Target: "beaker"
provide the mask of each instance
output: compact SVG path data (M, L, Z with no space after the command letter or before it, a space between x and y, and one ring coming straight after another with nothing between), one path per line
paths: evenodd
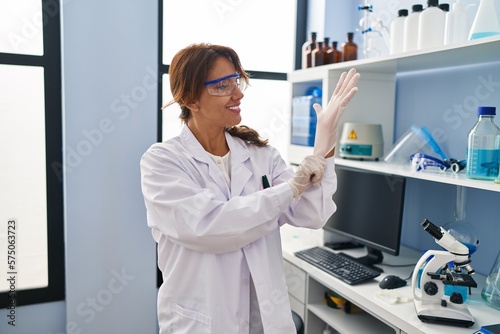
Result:
M481 294L482 298L486 301L488 305L500 310L500 250L495 262L486 280L485 286L482 290Z

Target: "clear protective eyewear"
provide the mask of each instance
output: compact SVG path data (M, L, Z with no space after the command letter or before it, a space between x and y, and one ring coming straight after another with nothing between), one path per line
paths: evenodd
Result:
M232 95L236 87L243 91L245 87L244 83L240 80L241 76L239 73L235 73L224 77L209 81L205 82L203 85L207 87L209 95L218 96L228 96Z

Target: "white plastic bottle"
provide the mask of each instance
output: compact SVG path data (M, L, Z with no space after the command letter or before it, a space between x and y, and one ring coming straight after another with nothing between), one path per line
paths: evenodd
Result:
M500 34L500 27L496 11L494 0L481 0L479 7L471 28L469 36L469 40L478 39L478 38L487 37Z
M445 45L463 42L468 39L469 27L469 23L467 14L466 10L462 6L461 0L457 0L452 6L452 10L446 14L445 35Z
M404 43L403 51L405 52L417 50L418 46L419 16L423 10L423 6L420 4L414 4L412 7L412 12L405 18L404 29Z
M438 0L427 0L428 7L423 10L419 17L419 24L418 47L419 50L435 47L439 47L444 45L445 20L446 18L445 12L438 7L439 3Z
M390 54L395 54L403 52L404 48L404 38L405 34L404 30L405 26L405 19L408 15L408 9L400 9L398 12L398 17L393 20L390 27Z

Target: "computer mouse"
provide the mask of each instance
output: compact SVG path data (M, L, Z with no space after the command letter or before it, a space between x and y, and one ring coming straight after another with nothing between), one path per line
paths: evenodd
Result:
M382 289L394 289L406 286L407 282L407 281L395 275L388 275L379 283L379 287Z

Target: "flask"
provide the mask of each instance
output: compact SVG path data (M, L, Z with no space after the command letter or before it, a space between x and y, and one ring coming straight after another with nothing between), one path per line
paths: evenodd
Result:
M405 20L408 15L408 9L399 9L398 12L398 17L391 22L390 33L390 54L396 54L402 52L404 47L404 34Z
M461 0L457 0L453 5L451 10L446 14L445 33L445 45L466 41L468 37L469 25L467 13L462 6Z
M333 57L334 58L330 58L330 63L338 63L342 61L342 54L337 48L338 42L333 40L331 50L332 48L332 53L331 57Z
M468 178L478 179L493 180L498 176L499 172L500 146L500 130L494 122L494 117L496 113L496 107L479 106L477 112L478 120L469 133L468 138L467 153L466 174Z
M356 60L357 58L357 54L358 48L357 44L353 42L353 38L354 34L353 32L348 32L347 35L347 41L343 43L342 48L342 61Z
M306 68L311 67L310 62L310 55L311 51L316 47L317 32L311 32L311 39L305 42L302 47L302 69Z
M419 17L424 7L420 4L414 4L412 7L412 13L408 15L405 19L404 30L404 44L403 51L405 52L417 50L418 46L419 19Z
M481 0L474 20L469 34L469 40L471 40L495 35L500 34L500 28L497 17L495 5L493 0Z
M422 11L419 17L418 49L420 50L433 47L438 47L444 45L445 18L446 18L445 12L438 7L438 0L427 0L428 7Z
M487 276L485 285L482 290L481 295L483 299L491 306L495 308L500 310L500 251L497 256L496 260L488 276Z
M447 231L458 241L465 245L469 250L469 255L472 255L477 249L480 243L479 238L474 228L470 222L466 218L466 212L465 208L466 198L466 188L461 186L457 186L456 201L454 216L454 220L447 223L443 225L443 229Z
M315 67L323 65L324 58L323 49L323 42L317 42L316 44L316 48L312 51L311 56L311 67Z

